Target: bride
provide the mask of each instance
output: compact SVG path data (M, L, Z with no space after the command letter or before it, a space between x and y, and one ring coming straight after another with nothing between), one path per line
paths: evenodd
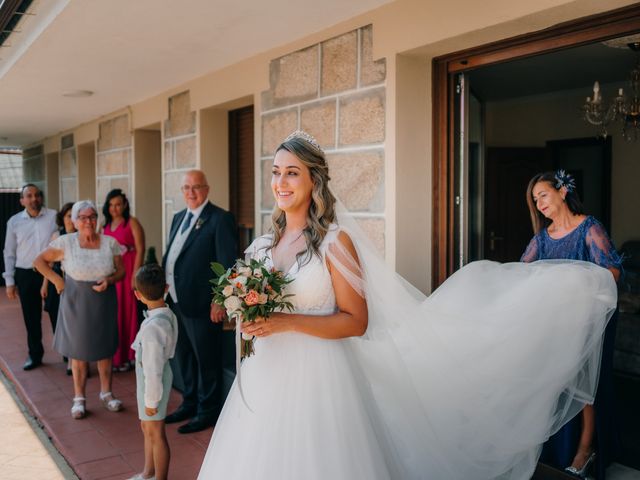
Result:
M611 272L587 262L537 262L529 264L472 263L455 274L427 299L388 268L352 218L342 212L328 186L329 174L323 151L311 136L298 130L278 147L273 165L271 186L276 200L271 234L257 238L245 253L267 262L293 279L286 293L293 293L294 314L278 313L242 327L245 333L256 335L255 355L245 360L220 416L199 475L199 479L436 479L528 479L534 471L542 443L594 398L603 330L616 304L615 284Z

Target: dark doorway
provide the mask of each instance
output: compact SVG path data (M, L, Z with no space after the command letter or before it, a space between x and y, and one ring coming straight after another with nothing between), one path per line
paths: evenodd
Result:
M2 191L0 194L0 240L2 247L4 247L5 241L7 221L8 221L10 217L19 212L22 208L20 204L20 191ZM5 268L3 255L0 259L0 271L4 272ZM0 277L0 286L4 286L5 282L3 277Z
M252 105L240 109L229 111L229 152L230 210L235 216L238 227L238 251L243 252L253 239L255 226L254 171L254 160L255 156L254 143L254 109Z

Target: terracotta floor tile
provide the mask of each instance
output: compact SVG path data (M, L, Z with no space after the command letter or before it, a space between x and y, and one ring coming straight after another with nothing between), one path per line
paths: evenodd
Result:
M144 451L141 447L141 449L129 452L122 455L126 463L130 466L134 473L141 472L144 467ZM172 457L171 462L173 462L173 451L171 451ZM180 465L182 462L176 462Z
M119 455L115 456L89 462L87 462L77 465L76 470L78 476L84 480L95 480L102 479L106 477L111 477L115 475L119 475L121 479L126 478L125 475L131 472L131 466Z
M79 433L85 431L94 430L94 426L89 423L89 419L75 420L70 417L50 418L43 418L44 427L49 432L55 432L56 436L61 436Z
M106 477L100 477L100 479L98 480L124 480L129 478L135 474L140 472L132 470L130 470L122 474L113 475Z
M30 400L38 406L46 407L48 405L53 401L66 400L70 406L71 402L72 396L67 393L63 392L58 386L54 385L51 389L47 390L37 391L29 394Z
M57 436L57 443L61 446L60 450L63 454L74 466L83 463L106 458L118 455L118 453L110 444L107 439L95 430L81 432Z

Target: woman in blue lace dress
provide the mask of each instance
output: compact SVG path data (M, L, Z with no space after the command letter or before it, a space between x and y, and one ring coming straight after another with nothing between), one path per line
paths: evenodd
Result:
M592 216L584 215L582 205L576 191L575 179L560 169L557 173L549 172L535 175L530 181L527 190L527 201L535 234L520 260L526 262L551 259L570 259L591 262L610 270L617 282L621 273L621 259L601 223ZM594 404L585 406L582 412L549 439L544 446L541 461L559 468L565 468L569 472L584 478L589 470L595 467L597 480L605 479L605 469L611 461L612 448L615 441L612 417L613 405L612 365L616 323L615 314L606 328L601 361L599 384Z

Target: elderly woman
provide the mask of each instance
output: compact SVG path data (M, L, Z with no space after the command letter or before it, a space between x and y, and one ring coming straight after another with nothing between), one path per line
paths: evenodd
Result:
M123 405L111 392L112 359L118 344L117 317L117 300L114 284L125 276L119 244L115 239L96 233L98 214L95 206L90 200L76 202L71 209L71 217L78 232L59 237L51 242L48 248L41 252L33 264L54 286L61 295L57 329L54 338L54 350L72 359L72 371L74 386L74 396L71 414L76 420L86 415L85 398L88 362L97 361L101 389L99 399L109 411L120 411ZM49 266L54 262L61 262L65 275L64 279Z

